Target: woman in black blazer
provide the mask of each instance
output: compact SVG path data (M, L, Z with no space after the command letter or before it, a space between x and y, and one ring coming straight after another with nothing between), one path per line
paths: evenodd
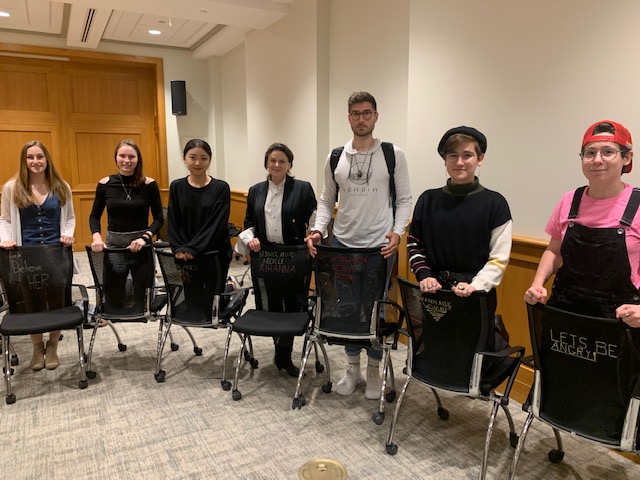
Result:
M311 218L315 212L317 203L311 183L294 179L290 174L294 157L292 151L284 144L274 143L267 150L264 157L264 166L268 173L267 180L252 186L249 190L243 231L240 235L239 242L255 252L259 251L262 245L276 244L293 245L303 244ZM291 358L294 337L275 337L274 341L275 345L275 364L279 370L285 369L289 375L297 377L300 370L293 365Z

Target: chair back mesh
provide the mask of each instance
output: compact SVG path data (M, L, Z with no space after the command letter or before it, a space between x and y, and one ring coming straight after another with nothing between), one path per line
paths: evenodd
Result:
M98 290L101 304L99 306L101 314L110 317L129 317L144 314L148 307L149 296L154 285L154 265L153 248L147 245L138 252L133 252L126 248L105 249L99 252L92 251L90 246L86 247L92 274L95 285Z
M387 274L387 261L381 256L379 248L357 249L340 248L318 245L315 266L315 280L317 293L320 299L320 310L316 318L316 327L327 334L368 336L376 333L377 314L374 310L375 301L383 300Z
M596 441L616 445L620 443L624 421L631 396L640 397L640 386L638 382L640 371L640 329L630 328L621 320L583 316L538 304L528 307L530 333L535 365L541 376L539 414L540 418L562 429L568 430Z
M0 250L0 276L7 294L10 313L34 313L56 309L71 305L71 284L73 272L73 253L71 247L65 247L59 244L17 247L12 250Z
M169 315L173 320L192 323L211 323L213 304L215 296L223 292L225 281L219 251L209 252L198 256L192 260L177 260L169 249L156 251L164 282L169 298Z
M423 294L417 285L402 278L398 278L411 345L411 375L430 385L452 391L465 392L469 390L469 385L475 353L483 350L487 342L487 332L491 330L485 293L478 292L469 297L459 297L449 290L441 290L434 294Z
M302 312L307 310L308 306L309 287L312 269L312 260L306 245L294 245L290 246L274 245L262 245L260 252L251 252L251 273L255 296L256 309L265 311L284 312Z

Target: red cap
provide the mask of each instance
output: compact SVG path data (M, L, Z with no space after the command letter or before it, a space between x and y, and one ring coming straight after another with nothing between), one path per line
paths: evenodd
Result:
M616 122L609 120L604 120L595 123L587 129L584 135L581 149L583 149L588 143L600 141L608 141L613 142L632 150L632 140L630 132L622 125ZM593 132L595 128L603 123L607 123L613 126L614 130L613 135L605 133L600 133L594 134ZM622 173L629 173L632 168L632 161L629 164L623 167Z

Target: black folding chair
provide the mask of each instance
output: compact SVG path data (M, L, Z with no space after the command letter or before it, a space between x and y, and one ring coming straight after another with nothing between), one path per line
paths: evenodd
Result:
M247 288L225 293L226 276L222 269L220 255L217 251L207 253L188 261L176 260L174 254L169 250L157 250L156 252L164 282L164 289L168 295L167 313L159 318L158 344L155 380L160 383L165 381L166 371L162 369L162 354L167 337L170 333L171 326L175 324L184 328L194 344L194 353L198 356L202 355L202 349L198 347L189 328L228 328L233 320L240 315L245 304L248 293ZM226 362L231 333L229 329L223 358L222 375L222 382L226 382ZM252 347L248 359L252 359ZM177 350L172 342L172 350Z
M317 245L317 254L315 260L315 282L317 301L314 325L308 336L308 341L302 363L303 369L307 362L311 347L316 345L321 348L326 363L327 381L322 387L323 392L330 393L332 389L331 369L324 344L353 345L366 348L373 347L383 352L382 364L383 368L379 407L372 417L373 421L380 426L384 420L385 400L392 403L396 396L394 375L389 350L397 348L398 330L403 320L402 310L397 304L384 300L387 277L387 260L383 258L378 248L352 249ZM395 309L398 315L398 322L386 322L381 312L386 311L386 305ZM293 407L298 409L306 403L300 387L301 376L297 386ZM391 392L386 392L387 373L391 378Z
M406 318L409 337L407 377L396 406L386 445L387 454L396 455L398 448L393 439L399 412L410 381L414 379L432 389L437 402L439 417L446 421L450 413L442 406L437 390L448 392L493 402L485 441L480 478L485 478L489 449L495 418L500 406L505 412L510 427L510 445L515 448L518 442L511 415L508 409L509 395L519 367L521 358L524 353L524 347L511 347L497 352L485 351L487 345L492 345L495 332L495 319L490 315L485 292L475 292L469 297L459 297L449 290L441 290L434 294L424 294L420 292L419 286L402 278L398 278ZM494 390L507 379L504 394L500 395Z
M558 446L548 452L548 460L556 464L565 457L560 432L564 432L621 451L638 454L640 443L639 421L640 415L640 329L631 328L620 320L585 316L563 311L539 303L534 306L528 305L529 325L533 354L522 361L534 370L534 382L528 399L523 408L528 413L512 463L510 478L514 478L517 464L529 428L534 418L551 426Z
M96 252L92 251L90 246L86 246L96 295L96 305L93 317L93 329L87 359L87 376L91 379L96 378L96 372L91 369L94 344L100 322L104 320L116 336L119 351L125 352L128 346L123 343L113 323L144 323L156 318L161 309L166 305L166 297L155 284L154 248L148 244L138 252L133 252L126 248L114 248Z
M0 249L0 276L2 283L3 302L8 305L9 312L5 314L0 325L0 334L2 338L2 350L4 358L4 373L6 389L6 404L15 404L16 397L11 388L11 378L14 372L11 366L10 353L11 349L10 336L37 334L76 328L80 374L79 388L84 390L87 386L84 355L83 332L83 323L86 319L88 307L88 296L84 285L72 285L73 267L73 253L70 247L55 244L51 245L16 247L11 250ZM83 310L72 304L71 287L79 288L82 298Z
M309 290L312 261L306 245L285 246L263 245L260 251L251 253L251 272L256 308L248 310L232 324L232 330L241 335L242 343L237 359L232 394L233 400L240 400L242 396L238 388L238 381L240 368L245 349L245 343L252 336L276 337L287 336L303 336L310 326L312 317L309 307ZM299 379L303 374L303 369L300 369ZM222 384L224 389L228 389L229 385ZM256 368L258 364L256 360L252 367Z

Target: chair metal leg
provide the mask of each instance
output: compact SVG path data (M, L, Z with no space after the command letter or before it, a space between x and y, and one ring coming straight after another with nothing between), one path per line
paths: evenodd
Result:
M83 325L81 324L76 327L76 332L78 345L78 349L80 370L80 374L79 389L85 389L88 385L86 374L84 343Z
M91 337L90 343L87 355L86 366L86 374L89 379L94 379L96 376L96 372L91 369L92 365L92 354L95 342L95 340L99 325L99 319L96 319Z
M171 322L167 322L166 319L161 317L159 320L158 335L157 347L156 364L156 370L154 374L155 380L159 383L164 383L166 375L166 371L161 369L162 358L164 347L166 343L167 336L171 335L170 334Z
M525 440L530 426L534 417L532 412L530 412L525 422L522 430L520 436L519 441L513 456L512 462L509 473L509 480L513 480L515 477L515 473L517 465L518 460L521 452L524 446Z
M489 449L494 426L495 420L499 407L499 401L494 400L493 403L489 420L486 436L483 456L480 475L479 479L483 480L486 476L486 473L488 462Z
M446 420L449 418L449 414L448 410L444 407L442 402L437 391L433 388L431 388L432 393L437 403L437 411L438 415L442 420Z
M395 455L398 449L397 445L393 443L393 438L395 430L397 420L400 409L406 392L409 384L412 378L411 376L407 376L401 392L396 404L392 421L390 427L388 436L385 447L386 447L386 452L391 455Z
M393 371L393 368L389 369L391 362L391 356L388 349L384 347L383 352L383 361L382 378L380 395L379 400L379 407L378 411L373 414L372 417L373 422L377 425L381 425L384 421L385 413L386 389L387 377L389 370ZM394 394L395 397L395 391Z
M15 403L16 399L15 394L12 393L11 386L11 378L12 372L10 362L10 345L9 336L2 335L2 345L4 361L4 374L6 391L6 395L5 400L7 404L11 404Z
M189 328L185 326L182 326L182 327L189 337L192 343L193 347L194 354L197 356L201 356L202 354L202 349L198 346L194 336ZM172 351L173 349L173 341L172 343Z
M126 351L126 345L123 343L115 326L111 321L106 321L107 326L109 326L116 338L117 344L119 351Z
M229 351L230 343L233 332L232 327L229 326L226 339L225 344L223 360L222 367L221 386L223 390L227 391L231 389L231 383L227 379L227 373L226 368Z
M515 430L515 425L514 425L512 416L508 407L508 405L500 403L501 406L505 414L509 424L510 433L509 435L510 443L512 448L516 448L518 441L518 436Z
M233 385L232 390L232 398L236 401L241 399L241 394L237 388L240 368L241 363L243 358L246 345L246 342L248 335L244 334L245 335L241 335L242 342L241 343L241 347L237 359Z
M302 380L310 352L315 342L307 342L304 351L300 366L296 387L292 403L292 409L299 409L306 404L306 400L302 394L301 390L301 386Z

